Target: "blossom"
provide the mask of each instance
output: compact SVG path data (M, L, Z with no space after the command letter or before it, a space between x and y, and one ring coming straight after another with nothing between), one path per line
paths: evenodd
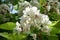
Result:
M25 1L21 2L17 2L19 3L19 8L18 12L20 15L19 16L23 15L23 12L22 12L25 8L29 6L30 7L35 6L39 8L40 8L39 2L36 0L31 0L31 2ZM28 10L25 11L29 11L29 9L27 8ZM25 12L24 11L24 13L25 13Z
M50 33L50 28L48 26L44 26L41 30L41 31L46 33Z
M26 7L25 10L23 10L24 15L28 15L32 17L34 17L35 14L39 14L39 10L37 10L37 7Z
M16 21L16 26L20 26L21 25L17 22Z
M41 16L42 20L41 22L44 26L45 23L46 25L51 24L51 20L50 22L49 19L47 15L42 14Z
M24 9L26 10L23 10L23 14L20 18L20 26L23 27L23 31L26 32L30 31L30 29L32 26L35 27L39 28L41 31L45 32L49 32L50 30L48 29L51 29L47 26L52 22L50 21L48 16L40 13L40 9L39 11L38 8L34 6L33 7L29 7L29 6ZM42 24L43 27L41 27ZM18 24L18 23L17 22L17 24Z
M36 40L37 36L36 34L31 34L31 36L32 36L34 40Z
M16 26L15 30L17 30L19 32L23 31L22 30L21 25L17 22L16 21Z
M46 6L48 11L50 11L51 7L49 4L48 6Z
M18 32L22 32L22 29L20 28L16 28L16 29Z

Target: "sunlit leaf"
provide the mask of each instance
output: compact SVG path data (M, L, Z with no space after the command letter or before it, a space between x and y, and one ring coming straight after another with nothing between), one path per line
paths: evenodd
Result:
M0 29L12 30L13 30L14 26L15 28L15 23L11 22L6 22L8 23L0 24Z

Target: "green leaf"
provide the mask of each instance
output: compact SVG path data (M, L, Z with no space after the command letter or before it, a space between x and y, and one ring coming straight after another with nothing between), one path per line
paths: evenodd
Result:
M5 38L9 39L9 34L7 33L0 33L0 37L1 36Z
M57 27L55 28L60 29L60 20L58 21L57 22L53 27Z
M60 20L56 21L50 26L52 27L51 34L53 35L60 34Z
M12 30L14 30L12 29L16 26L15 23L12 22L8 22L0 25L0 29Z

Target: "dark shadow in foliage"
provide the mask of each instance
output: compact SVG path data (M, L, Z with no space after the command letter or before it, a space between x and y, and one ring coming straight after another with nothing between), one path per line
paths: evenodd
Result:
M32 36L30 36L30 33L26 38L26 40L34 40Z
M32 0L25 0L29 2Z
M49 35L48 37L48 35L44 35L40 33L38 33L37 36L37 40L48 40Z
M59 1L60 3L60 0L58 0Z
M10 22L14 22L15 23L19 20L20 22L19 18L18 13L14 13L16 14L10 14L12 15L12 19L11 17Z
M13 4L14 5L18 4L18 1L20 0L6 0L3 2L0 0L2 5L2 3L7 4L9 3L9 2Z
M9 40L7 38L0 36L0 40Z
M13 33L13 31L11 30L0 29L0 33L6 32L9 33Z
M58 35L58 39L60 40L60 34L55 34Z

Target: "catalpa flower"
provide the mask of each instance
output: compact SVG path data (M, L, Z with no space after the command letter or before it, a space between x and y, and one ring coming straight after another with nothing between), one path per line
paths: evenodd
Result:
M16 26L15 30L19 32L23 31L22 30L20 23L16 22Z
M37 10L37 7L30 7L32 8L28 7L26 8L24 9L26 10L23 10L24 15L28 15L29 16L34 17L34 15L37 15L35 14L39 15L39 10Z
M34 27L40 28L39 29L44 32L49 32L50 30L51 29L47 26L51 23L48 16L40 13L40 9L39 11L37 7L33 6L34 7L26 7L24 11L23 9L23 15L19 18L21 19L20 22L21 27L23 27L23 31L26 32L31 30L29 29L33 26ZM42 24L43 27L41 27Z

